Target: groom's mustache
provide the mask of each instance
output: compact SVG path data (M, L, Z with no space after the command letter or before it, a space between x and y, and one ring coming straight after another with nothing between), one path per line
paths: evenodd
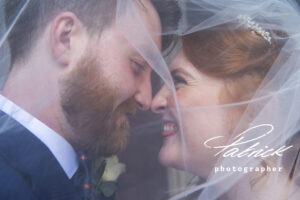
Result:
M118 112L124 114L122 113L129 115L135 115L137 111L137 106L135 101L134 98L131 98L127 100L121 104L119 106L116 110Z

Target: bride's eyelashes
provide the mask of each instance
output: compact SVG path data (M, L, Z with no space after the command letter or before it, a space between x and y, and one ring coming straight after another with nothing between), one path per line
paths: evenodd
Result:
M176 89L177 89L182 86L187 85L187 81L182 77L178 75L174 75L173 78L174 84Z

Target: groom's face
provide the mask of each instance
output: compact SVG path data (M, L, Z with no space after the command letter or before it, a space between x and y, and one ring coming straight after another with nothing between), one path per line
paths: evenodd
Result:
M139 41L135 41L135 47L133 47L120 30L113 24L102 32L100 37L90 36L85 52L81 57L74 68L63 82L63 88L61 94L61 103L64 114L68 122L72 129L73 134L69 140L75 148L81 149L87 151L95 156L109 156L118 153L123 150L127 143L129 135L129 127L128 116L135 114L137 108L144 110L149 109L152 99L152 92L150 79L151 73L151 68L135 48L152 48L146 44L144 40ZM160 22L157 13L149 2L145 1L147 12L141 10L140 14L144 24L149 33L153 33L151 36L157 47L160 49L160 37L156 33L160 32ZM141 39L144 37L136 37Z

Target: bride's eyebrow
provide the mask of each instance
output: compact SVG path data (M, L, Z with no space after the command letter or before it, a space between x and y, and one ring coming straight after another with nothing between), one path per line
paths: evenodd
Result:
M172 71L171 72L172 77L176 76L176 74L180 74L179 75L181 74L188 78L195 79L195 77L191 76L193 75L187 72L183 69L179 68L178 68L176 69L175 69Z

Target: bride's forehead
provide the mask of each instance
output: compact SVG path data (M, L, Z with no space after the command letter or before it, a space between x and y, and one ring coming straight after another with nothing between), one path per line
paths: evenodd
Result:
M185 57L185 56L182 49L174 56L174 57L169 67L170 70L174 70L179 67L180 67L180 65L184 63Z
M195 72L196 68L193 65L188 59L185 54L183 50L181 49L173 59L169 67L169 70L172 71L179 70L177 69L188 71Z

